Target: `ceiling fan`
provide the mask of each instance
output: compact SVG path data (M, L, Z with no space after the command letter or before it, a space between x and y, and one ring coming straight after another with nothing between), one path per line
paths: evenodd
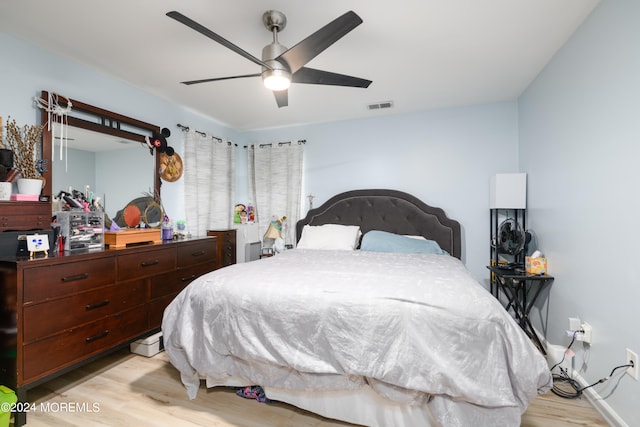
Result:
M264 47L262 53L262 59L259 59L205 27L176 11L169 11L166 15L208 37L262 67L261 73L187 81L181 83L188 85L223 80L262 76L264 86L273 91L278 107L284 107L288 105L288 90L290 83L298 83L343 86L367 88L372 82L361 78L305 67L306 64L327 48L363 22L359 16L352 11L347 12L315 32L294 46L288 49L278 42L278 33L284 29L287 21L285 15L279 11L269 10L263 14L263 22L265 26L273 35L273 42Z

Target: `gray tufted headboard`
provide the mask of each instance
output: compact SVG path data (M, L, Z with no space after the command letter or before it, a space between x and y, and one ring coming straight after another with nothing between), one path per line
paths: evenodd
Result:
M460 224L456 221L448 218L442 209L430 206L410 194L395 190L379 189L346 191L333 197L317 208L310 210L305 217L296 223L296 237L299 242L304 225L321 225L328 224L359 225L363 234L371 230L378 230L407 235L421 235L438 243L440 247L453 256L461 259L461 231Z

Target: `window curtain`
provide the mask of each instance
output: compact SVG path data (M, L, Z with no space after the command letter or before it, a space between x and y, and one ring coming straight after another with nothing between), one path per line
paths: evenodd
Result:
M302 183L303 155L304 147L303 142L291 142L293 143L268 144L249 146L247 150L248 158L248 171L249 191L256 210L256 219L259 225L260 236L264 235L274 215L279 219L286 215L286 225L282 231L282 236L286 244L296 245L295 232L295 224L300 218Z
M185 197L184 201L188 231L195 236L204 236L209 229L229 229L233 223L233 201L235 196L236 158L236 146L230 142L225 142L220 139L209 137L194 130L188 130L185 137L184 174Z

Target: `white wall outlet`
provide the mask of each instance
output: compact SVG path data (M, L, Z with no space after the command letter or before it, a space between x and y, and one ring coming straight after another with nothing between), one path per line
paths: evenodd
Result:
M634 352L627 348L626 351L626 363L632 363L635 365L632 367L628 367L626 371L626 373L633 377L637 382L639 378L638 375L639 370L638 361L638 355Z
M574 331L579 330L581 326L581 322L580 318L574 317L569 317L569 330Z
M584 321L581 325L581 330L585 331L577 334L576 335L576 340L584 342L588 344L591 344L592 340L592 329L591 325Z

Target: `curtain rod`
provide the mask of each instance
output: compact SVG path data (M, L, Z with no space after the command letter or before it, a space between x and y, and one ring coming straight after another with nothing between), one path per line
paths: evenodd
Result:
M185 132L189 132L190 128L189 126L185 126L179 123L178 122L177 127L181 129ZM212 135L209 137L221 143L223 142L223 139ZM207 133L199 131L194 129L194 131L204 137L207 137ZM228 145L233 145L237 147L237 144L233 143L232 141L228 141Z
M274 145L271 143L267 143L263 144L259 144L258 146L259 148L270 147ZM280 146L287 145L291 145L292 141L286 141L284 142L278 142L277 145ZM306 144L307 140L302 139L297 141L298 145L302 145ZM256 144L248 146L246 145L245 144L244 148L254 148Z
M182 129L183 131L188 132L190 129L190 127L188 126L181 125L179 122L176 126ZM206 133L196 130L193 131L205 137L207 136ZM221 139L219 138L214 138L219 140Z

